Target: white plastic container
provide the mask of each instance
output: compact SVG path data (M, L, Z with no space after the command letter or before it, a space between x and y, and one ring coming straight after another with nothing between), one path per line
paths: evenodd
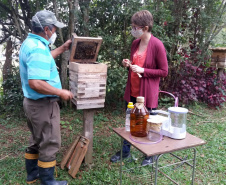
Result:
M171 125L170 123L170 128L169 133L171 133L172 134L168 137L171 137L175 139L184 139L186 136L186 122L188 109L180 107L171 107L169 108L168 109L169 114Z

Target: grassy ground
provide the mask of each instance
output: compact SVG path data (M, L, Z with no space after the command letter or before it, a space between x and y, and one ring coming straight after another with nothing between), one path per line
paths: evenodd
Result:
M100 185L109 184L119 184L119 163L114 164L109 161L110 157L120 148L120 139L112 130L113 127L124 127L124 113L123 108L119 109L113 108L110 110L100 110L95 113L94 127L93 160L93 164L89 166L82 164L78 173L75 179L71 178L66 169L61 171L59 164L65 151L76 136L82 134L82 111L76 111L72 109L63 109L61 112L62 134L62 146L57 158L58 163L57 170L58 175L57 180L67 180L70 184L96 184ZM217 110L209 109L204 105L197 104L189 107L189 111L193 112L188 114L187 127L188 132L199 137L207 142L205 145L197 147L197 161L195 179L195 184L204 185L220 185L226 184L226 136L225 132L226 124L226 109ZM13 116L0 115L0 185L20 185L25 184L25 178L26 176L24 162L24 152L28 142L28 138L30 134L24 118L18 118ZM150 169L150 167L136 169L131 173L123 175L123 184L150 184L150 179L146 176L140 179L138 175L146 174ZM180 180L180 184L189 184L191 172L190 168L184 165L180 168L176 169L172 167L167 168L163 171L168 173L174 179ZM138 151L132 148L132 162L128 165L131 167L139 165L143 157ZM165 185L173 184L163 176L159 174L158 184ZM166 155L162 163L172 161L172 157ZM179 154L182 158L186 156L185 152ZM37 182L35 185L41 183Z

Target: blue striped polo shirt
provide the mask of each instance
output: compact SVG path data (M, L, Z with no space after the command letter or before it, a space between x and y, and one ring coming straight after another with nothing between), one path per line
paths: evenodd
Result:
M22 85L23 92L25 97L36 100L41 98L50 97L57 97L54 95L47 95L41 94L37 92L30 88L28 81L32 79L40 80L44 80L45 81L52 86L59 89L63 89L62 88L59 76L57 69L56 64L51 54L51 52L48 46L49 42L45 39L42 37L35 34L29 33L28 36L21 46L19 56L19 60L20 74Z

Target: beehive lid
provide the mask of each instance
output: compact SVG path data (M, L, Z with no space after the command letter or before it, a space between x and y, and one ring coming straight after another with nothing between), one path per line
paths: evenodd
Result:
M215 48L210 48L210 50L215 51L226 51L226 47L219 47Z
M96 62L97 56L102 42L102 38L100 37L79 37L75 34L72 34L72 43L70 51L70 62L87 63L92 63Z

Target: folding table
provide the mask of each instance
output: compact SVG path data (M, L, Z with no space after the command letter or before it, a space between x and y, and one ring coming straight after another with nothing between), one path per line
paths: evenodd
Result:
M123 128L113 128L113 130L117 135L121 137L121 148L122 148L124 139L128 141L131 145L137 149L145 155L149 157L152 156L157 156L153 163L151 164L154 166L155 172L155 179L154 184L157 185L158 172L162 173L164 175L169 179L176 184L178 184L177 182L172 179L164 173L159 170L158 163L161 156L168 153L179 160L181 160L179 162L163 166L160 168L168 167L172 165L175 165L180 164L178 165L186 164L192 167L191 182L192 185L194 183L194 179L196 160L196 149L195 147L202 145L206 143L205 141L199 138L188 133L186 133L186 138L180 140L172 139L168 137L164 136L162 141L158 143L149 145L147 144L141 144L137 142L134 142L131 138L130 132L125 131L125 130L124 126ZM179 151L187 150L188 149L192 149L187 151L189 151L193 150L193 158L188 160L187 159L183 159L172 153L172 152ZM120 172L120 184L122 184L122 171L123 173L122 166L122 150L121 151ZM192 164L188 162L192 160Z

